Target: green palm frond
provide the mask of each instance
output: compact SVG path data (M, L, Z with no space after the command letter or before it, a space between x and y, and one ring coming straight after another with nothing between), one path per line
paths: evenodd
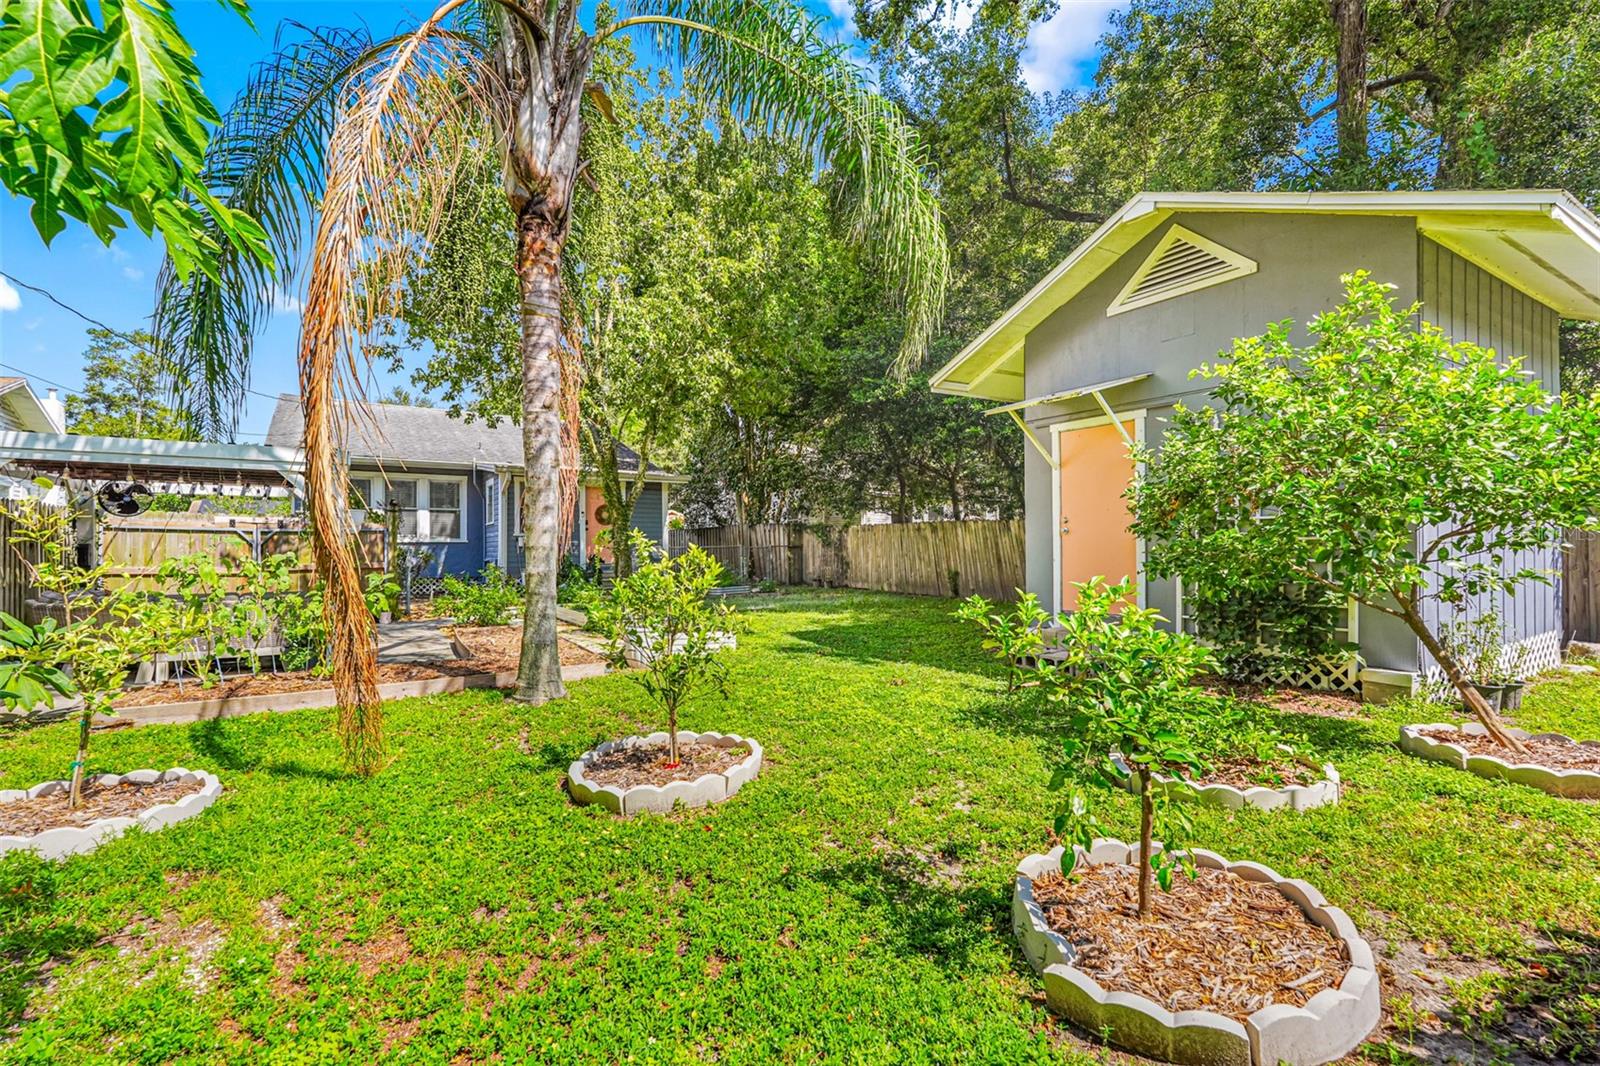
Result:
M226 205L259 220L266 230L273 255L282 272L276 276L260 262L224 247L217 278L197 272L180 279L171 262L164 264L158 281L154 333L187 390L174 398L193 417L202 434L209 439L230 439L245 402L255 334L273 313L275 303L292 290L293 271L324 188L324 151L334 123L342 88L375 44L366 30L312 29L293 26L304 35L258 66L226 115L207 153L201 180Z
M821 34L821 22L793 0L634 0L627 15L601 34L639 27L653 30L657 47L691 76L724 97L737 115L756 130L800 141L843 177L851 194L854 232L898 284L905 306L906 325L896 369L904 374L919 362L939 324L949 276L948 252L936 199L923 182L924 151L916 135L892 104L875 92L841 46L830 45Z

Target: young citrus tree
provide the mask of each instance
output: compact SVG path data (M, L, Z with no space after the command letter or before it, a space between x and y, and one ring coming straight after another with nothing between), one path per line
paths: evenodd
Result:
M639 666L626 674L658 704L667 719L669 738L668 766L679 764L677 721L679 709L694 696L716 691L726 695L726 666L718 657L732 626L732 608L722 602L713 604L708 598L724 572L716 559L697 546L691 546L685 554L646 563L615 584L609 595L599 598L588 614L591 628L612 641L611 662L620 669ZM656 547L642 533L629 530L634 559L649 560Z
M956 619L975 625L983 635L981 646L995 655L1006 669L1008 693L1013 693L1023 686L1033 671L1029 664L1044 648L1043 628L1050 620L1050 616L1040 605L1036 594L1017 590L1019 599L1008 611L975 594L964 600L953 614Z
M1072 712L1062 760L1051 786L1059 789L1074 770L1112 785L1120 775L1112 760L1119 753L1134 771L1140 803L1138 914L1150 916L1152 874L1167 890L1174 869L1186 861L1175 840L1187 827L1186 815L1165 789L1153 788L1155 775L1197 773L1202 765L1189 740L1216 702L1193 682L1198 675L1214 667L1210 653L1192 638L1161 628L1162 617L1154 610L1129 606L1134 587L1128 581L1112 587L1097 578L1078 585L1078 609L1061 615L1060 661L1039 671L1050 698ZM1056 821L1057 833L1087 848L1100 827L1083 792L1071 790ZM1153 844L1158 807L1164 816L1164 848L1157 853Z
M81 697L83 702L77 713L78 741L70 779L69 807L76 809L82 805L82 786L91 726L96 714L113 714L112 702L126 680L128 666L150 656L157 648L161 633L144 623L138 594L95 595L105 576L105 567L81 568L71 558L69 535L76 517L71 509L47 507L30 498L12 504L14 527L10 545L26 568L33 588L58 595L64 619L60 625L53 618L31 626L0 612L0 670L24 684L11 686L9 700L28 712L40 704L52 706L56 695Z
M1258 587L1274 581L1318 586L1404 621L1491 735L1501 744L1521 750L1430 623L1429 599L1461 610L1486 593L1513 592L1526 581L1550 582L1551 571L1517 564L1518 553L1551 548L1567 529L1600 526L1600 397L1548 396L1515 356L1452 340L1420 316L1421 306L1395 307L1386 287L1360 272L1344 277L1345 301L1309 322L1310 345L1295 346L1289 321L1272 324L1264 335L1236 341L1227 361L1201 367L1196 375L1216 382L1213 406L1176 409L1159 452L1141 452L1146 471L1131 492L1135 531L1147 540L1149 573L1159 576L1202 574L1210 581Z

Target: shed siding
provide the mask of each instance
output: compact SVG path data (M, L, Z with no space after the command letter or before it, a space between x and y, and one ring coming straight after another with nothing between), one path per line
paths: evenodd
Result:
M1423 319L1439 326L1452 338L1494 349L1502 362L1520 357L1524 366L1550 394L1560 392L1559 315L1552 309L1423 236L1418 243L1420 290ZM1514 642L1561 631L1560 546L1553 543L1549 548L1516 554L1504 564L1511 570L1529 568L1554 571L1556 584L1525 583L1514 596L1499 592L1473 605L1476 610L1497 609L1503 620L1506 641ZM1433 601L1427 602L1428 621L1435 626L1451 618L1451 608Z
M23 431L27 429L20 417L18 417L8 398L0 398L0 430Z
M1025 395L1031 397L1146 372L1153 377L1107 395L1119 413L1146 408L1145 441L1158 449L1171 406L1180 399L1194 406L1209 392L1207 384L1190 379L1189 372L1231 347L1236 338L1261 334L1269 323L1287 318L1297 323L1296 341L1305 343L1304 322L1338 303L1343 293L1339 275L1362 268L1397 287L1397 299L1416 299L1416 230L1412 219L1383 217L1278 216L1227 212L1176 214L1031 332L1025 342ZM1259 263L1255 274L1113 316L1105 310L1169 227L1179 224ZM1053 604L1055 533L1051 467L1029 446L1025 462L1025 567L1027 586L1047 604ZM1363 610L1360 622L1363 653L1369 664L1396 669L1416 669L1416 643L1404 627L1382 613ZM1050 424L1099 412L1092 397L1026 409L1025 418L1048 446ZM1174 581L1148 581L1145 602L1169 618L1176 618L1177 600Z

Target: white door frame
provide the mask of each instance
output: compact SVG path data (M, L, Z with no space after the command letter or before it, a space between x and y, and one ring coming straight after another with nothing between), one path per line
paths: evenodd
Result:
M1063 433L1103 425L1113 425L1113 420L1103 414L1066 419L1049 424L1052 461L1052 521L1051 534L1053 565L1053 581L1050 601L1052 614L1062 611L1062 562L1061 558L1062 482L1060 437ZM1144 561L1146 545L1142 537L1136 537L1136 605L1146 607L1147 589ZM1117 422L1133 422L1135 442L1141 443L1145 441L1147 408L1117 412Z

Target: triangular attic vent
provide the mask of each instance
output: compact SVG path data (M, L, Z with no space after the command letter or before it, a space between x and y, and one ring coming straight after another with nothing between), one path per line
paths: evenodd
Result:
M1174 225L1168 230L1107 309L1107 315L1113 315L1254 273L1259 268L1256 262L1180 226Z

